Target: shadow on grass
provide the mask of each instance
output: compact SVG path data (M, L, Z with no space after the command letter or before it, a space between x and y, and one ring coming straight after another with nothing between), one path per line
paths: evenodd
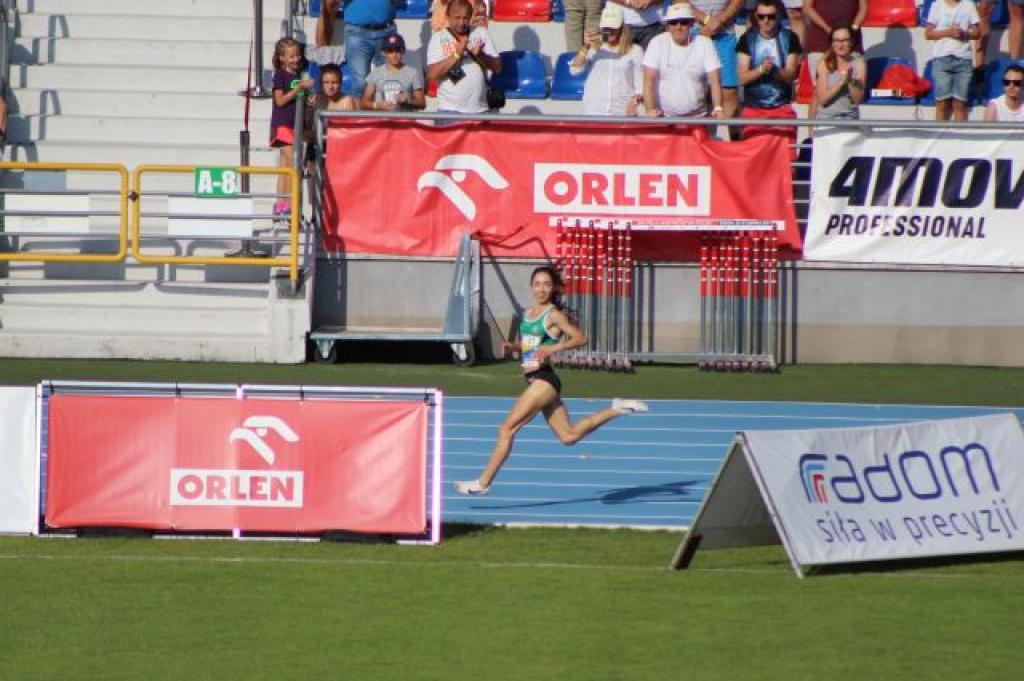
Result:
M471 505L470 508L489 509L515 509L560 506L581 503L597 503L611 505L628 504L638 502L672 502L691 495L690 489L699 483L695 480L687 480L656 485L618 488L604 490L593 496L567 499L508 504Z

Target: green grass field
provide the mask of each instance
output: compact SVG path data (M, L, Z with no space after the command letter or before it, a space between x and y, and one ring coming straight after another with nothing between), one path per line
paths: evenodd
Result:
M0 680L135 679L560 679L1017 679L1024 665L1018 630L1024 598L1024 562L1019 555L900 566L795 578L781 547L701 552L688 572L665 569L681 535L669 532L478 528L450 527L439 547L211 540L0 538ZM802 366L784 368L780 375L703 374L690 367L643 366L632 376L563 371L569 396L834 401L1021 406L1024 401L1024 370L947 367ZM436 385L453 394L512 395L521 387L515 366L495 363L463 370L433 362L390 365L371 362L291 367L213 364L17 360L0 362L0 384L29 384L44 378L363 385Z

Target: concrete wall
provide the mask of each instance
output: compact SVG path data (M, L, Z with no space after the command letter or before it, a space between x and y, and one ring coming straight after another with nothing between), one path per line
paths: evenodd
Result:
M1018 272L986 272L958 270L837 267L793 263L783 266L780 353L785 363L901 363L1024 366L1024 277ZM450 263L409 260L352 258L347 261L319 261L313 326L370 323L441 326L451 274ZM659 264L642 266L638 274L636 309L641 352L697 353L700 328L698 270L694 264ZM517 304L530 304L529 275L537 261L484 260L484 314L477 346L482 356L492 355L510 331Z

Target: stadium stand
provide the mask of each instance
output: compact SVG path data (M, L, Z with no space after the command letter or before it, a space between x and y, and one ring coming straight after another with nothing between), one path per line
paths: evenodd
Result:
M588 73L588 71L584 71L578 75L573 75L570 70L569 65L576 53L569 51L558 55L551 83L551 98L557 100L582 100L584 87Z
M544 58L540 53L521 50L501 51L502 71L492 79L494 85L503 89L507 97L513 99L545 99L547 95L547 79Z
M494 0L493 6L492 19L496 21L547 22L551 20L551 0Z
M914 27L918 25L918 15L915 0L869 0L867 13L864 20L863 26L880 28L901 26L902 27Z

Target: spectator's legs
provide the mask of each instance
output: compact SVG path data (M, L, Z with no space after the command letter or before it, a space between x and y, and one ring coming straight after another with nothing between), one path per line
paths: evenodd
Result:
M387 30L377 31L369 31L362 27L346 24L344 29L345 43L345 55L352 77L351 91L347 92L358 100L362 95L367 75L372 67L375 56L380 54L379 48L384 36L391 32Z
M986 62L986 53L991 31L991 16L993 11L994 3L990 0L982 0L976 3L976 7L979 17L979 28L980 32L979 37L974 43L974 50L973 65L976 74L982 73ZM977 74L974 78L978 78Z
M574 52L579 51L583 45L584 31L584 23L587 0L564 0L564 28L566 44L566 49Z
M1016 60L1021 59L1024 54L1024 24L1024 5L1015 4L1014 2L1008 2L1009 19L1008 38L1008 49L1010 58Z
M966 103L957 99L952 99L952 121L966 121L968 108Z
M289 145L279 146L280 157L279 166L283 168L291 168L293 161L293 146ZM289 195L291 187L290 181L287 175L280 174L277 180L277 193L280 195ZM290 199L280 198L275 203L274 213L284 212L284 206L288 206L290 211Z
M584 35L591 34L599 34L600 30L599 26L600 22L600 16L604 6L605 0L584 0L585 4L584 29Z

